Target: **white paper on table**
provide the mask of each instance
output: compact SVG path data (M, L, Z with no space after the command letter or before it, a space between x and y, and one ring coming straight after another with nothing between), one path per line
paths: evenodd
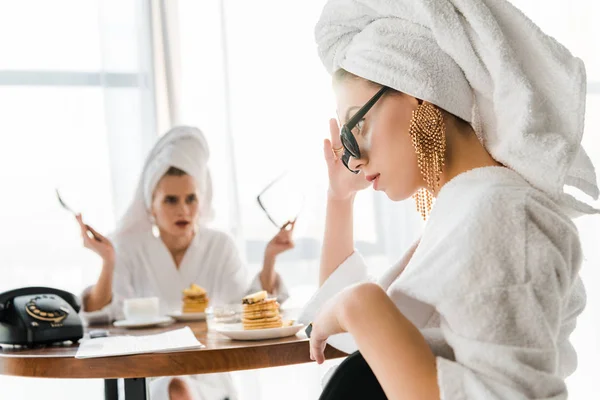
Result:
M189 326L184 328L170 331L158 334L142 336L123 336L105 337L85 340L80 344L75 358L96 358L159 352L178 351L201 348L206 347L198 341Z

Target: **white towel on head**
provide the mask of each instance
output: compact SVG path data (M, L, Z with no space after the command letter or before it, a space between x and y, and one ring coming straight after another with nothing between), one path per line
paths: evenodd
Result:
M564 193L564 184L573 186L595 199L599 194L594 167L581 146L585 109L586 81L584 65L563 46L545 34L521 12L505 0L329 0L315 29L320 56L330 73L342 68L356 75L432 103L472 124L486 148L495 159L516 171L533 185L576 213L593 213L598 211Z
M125 213L117 225L117 228L113 235L118 235L147 230L151 230L150 213L153 193L158 183L170 167L175 167L182 170L195 179L199 190L200 222L207 222L212 216L212 183L210 173L208 168L209 152L207 141L202 133L198 128L183 126L173 128L160 138L149 154L145 162L133 200Z

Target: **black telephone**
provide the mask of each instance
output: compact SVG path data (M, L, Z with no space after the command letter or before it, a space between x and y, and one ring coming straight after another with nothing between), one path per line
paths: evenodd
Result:
M28 287L13 290L0 294L0 343L5 344L29 345L40 344L45 344L70 340L75 342L83 337L83 326L78 313L81 307L79 299L71 293L58 289L43 287Z

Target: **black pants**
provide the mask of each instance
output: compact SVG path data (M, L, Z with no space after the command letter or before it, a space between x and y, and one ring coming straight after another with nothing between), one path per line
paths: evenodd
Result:
M385 393L371 369L361 354L357 351L346 358L336 369L324 389L319 400L365 399L374 400L387 400Z

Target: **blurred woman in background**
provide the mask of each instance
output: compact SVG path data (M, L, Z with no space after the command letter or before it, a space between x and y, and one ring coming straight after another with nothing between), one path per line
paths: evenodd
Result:
M133 201L119 223L110 240L84 223L82 217L78 215L84 246L98 254L104 262L97 283L83 292L83 316L89 320L105 322L123 318L123 299L144 297L159 297L161 314L181 309L182 291L194 283L205 289L213 305L239 303L242 297L250 292L265 290L283 302L288 296L288 291L274 268L277 255L294 247L292 236L294 224L289 222L267 245L262 270L254 279L250 279L233 240L225 233L205 227L212 214L212 183L208 166L209 152L207 142L201 131L196 128L182 126L174 128L159 139L146 160ZM161 378L150 383L151 398L172 399L232 400L237 398L230 374L212 374L187 377Z

